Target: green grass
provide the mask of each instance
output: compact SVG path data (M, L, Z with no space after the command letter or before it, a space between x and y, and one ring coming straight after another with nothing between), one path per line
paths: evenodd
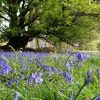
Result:
M73 100L74 100L75 95L76 95L84 83L85 77L86 79L86 74L89 69L92 69L91 78L91 82L83 88L78 97L77 96L77 100L89 100L98 95L100 95L100 77L98 77L98 73L97 70L100 69L100 57L91 55L92 56L85 61L86 62L80 62L82 61L78 62L81 63L81 66L77 66L78 63L74 63L74 69L73 67L70 71L73 78L73 81L71 82L66 82L65 77L64 79L63 75L60 75L56 72L54 72L54 74L50 76L50 72L48 71L44 72L42 76L43 82L38 84L34 83L34 81L32 85L28 84L28 78L31 73L41 72L44 70L39 67L39 63L33 60L36 58L33 54L29 56L29 54L26 56L19 56L22 58L20 58L21 60L17 59L15 59L15 55L13 58L12 56L16 54L12 54L11 56L4 58L7 64L9 64L12 69L10 73L9 74L4 76L5 77L4 79L2 75L0 75L0 80L4 80L0 82L0 100L14 100L14 95L16 92L19 96L18 95L18 100L70 100L69 97L72 96ZM37 59L40 56L41 62L45 64L48 68L53 67L54 67L63 71L63 72L67 72L68 69L64 66L66 60L68 56L69 55L63 54L65 55L60 55L54 54L46 56L40 54L39 56L38 54ZM25 70L24 73L24 79L20 79L21 69L21 61L22 59L23 64L29 68L30 69ZM6 83L10 80L8 79L14 79L15 77L18 81L18 85L17 86L15 81L12 85L13 86L8 87ZM67 61L69 62L76 59L74 55L70 57L71 58ZM57 60L55 61L52 59L56 56L57 56ZM16 74L14 74L14 70L16 69ZM27 60L31 60L31 64L29 61ZM18 53L17 56L18 57L19 57Z

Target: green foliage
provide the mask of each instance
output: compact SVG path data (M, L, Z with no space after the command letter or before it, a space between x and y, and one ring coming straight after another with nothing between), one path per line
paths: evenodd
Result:
M6 0L0 0L0 18L1 18L9 22L9 26L6 28L5 29L4 36L5 36L9 39L13 36L20 35L31 34L31 36L41 38L41 37L44 39L54 43L61 42L63 41L68 43L69 44L73 45L74 43L83 44L85 41L85 43L94 39L95 35L93 31L95 30L97 35L100 29L100 21L99 19L100 15L99 10L100 12L100 6L98 3L100 1L96 0L97 3L95 3L94 0L86 0L82 1L78 0L37 0L25 0L27 1L19 0L12 1ZM6 17L3 15L8 15L8 18L4 18ZM53 37L51 40L51 36ZM26 28L27 26L27 30Z

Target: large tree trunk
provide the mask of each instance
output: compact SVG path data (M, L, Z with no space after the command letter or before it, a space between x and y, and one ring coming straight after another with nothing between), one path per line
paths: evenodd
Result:
M19 50L20 48L24 48L27 44L29 40L30 37L28 36L16 36L12 37L9 41L7 45L8 45L12 46L15 50Z
M8 15L10 20L9 23L9 27L5 33L7 33L7 37L9 40L8 44L6 44L12 46L15 50L19 50L20 48L24 48L27 44L29 40L30 37L34 37L33 38L38 36L39 34L39 32L35 32L35 33L32 31L32 26L31 22L32 24L38 16L38 15L37 13L35 17L31 15L31 13L32 11L29 12L29 10L32 8L30 7L33 1L34 0L29 0L28 4L26 6L26 1L24 0L6 0L6 1L8 5L8 10L7 15ZM27 17L29 14L29 20L26 21L25 19L27 14ZM27 25L28 29L26 31L25 28ZM19 12L19 16L18 14ZM34 33L34 35L32 34Z

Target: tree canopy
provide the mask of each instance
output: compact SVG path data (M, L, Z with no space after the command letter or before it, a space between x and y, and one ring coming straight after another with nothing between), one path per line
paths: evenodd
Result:
M100 4L99 0L86 0L82 1L78 0L0 0L0 20L4 20L4 21L8 22L9 25L7 26L2 26L2 36L7 38L9 41L12 40L13 37L18 36L29 36L34 38L35 37L43 39L53 44L54 44L57 42L63 41L71 45L73 45L76 43L81 43L89 41L94 38L96 32L97 34L100 29Z

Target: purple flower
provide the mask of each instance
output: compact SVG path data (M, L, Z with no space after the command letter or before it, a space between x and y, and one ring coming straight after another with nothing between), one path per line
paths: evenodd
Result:
M7 82L8 87L11 87L15 82L17 87L18 85L18 80L16 79L12 79L8 81L8 84Z
M22 79L24 79L24 75L22 73L20 76L20 79L24 80Z
M35 78L35 83L40 83L44 80L42 79L40 74L37 74Z
M50 76L54 74L55 68L53 67L49 67Z
M4 74L9 74L9 73L11 70L12 69L8 66L10 65L8 65L2 60L0 60L0 68L1 66L0 74L6 75Z
M72 97L72 95L70 95L69 100L73 100Z
M79 52L78 51L75 55L77 59L83 61L84 59L83 54Z
M63 73L63 71L59 69L56 69L56 72L60 75L64 74Z
M22 72L24 72L27 68L25 65L22 65Z
M90 83L91 79L91 77L92 69L89 69L86 74L86 78L84 82L84 85L88 85Z
M43 72L49 71L49 67L44 67L43 70Z
M67 62L65 65L65 68L67 68L67 70L72 70L70 69L74 68L74 65L72 61L71 62Z
M12 80L9 80L7 84L9 88L10 87L11 87L13 83Z
M54 61L56 61L58 57L56 55L54 58Z
M19 97L18 93L15 93L14 96L14 100L18 100L18 95Z
M100 97L96 97L96 100L100 100Z
M72 80L72 76L70 72L71 71L67 71L69 72L63 73L64 79L65 77L66 82L72 82L73 78Z
M41 74L35 74L33 73L29 75L29 82L31 85L34 81L37 85L37 83L40 83L44 80L41 78Z
M33 73L32 72L29 76L29 83L32 84L35 79L35 74Z
M97 69L97 73L99 79L100 77L100 69Z
M42 63L39 65L43 68L47 66L46 65Z

